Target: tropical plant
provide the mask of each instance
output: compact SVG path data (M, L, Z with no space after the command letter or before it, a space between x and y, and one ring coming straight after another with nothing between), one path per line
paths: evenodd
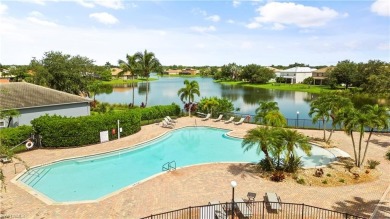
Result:
M294 173L298 171L299 169L303 167L303 162L301 161L301 157L297 157L292 155L290 155L290 158L286 160L287 161L283 163L283 169L287 172Z
M256 115L255 116L255 122L262 121L263 124L265 124L264 120L266 115L271 111L279 111L278 103L277 102L273 102L261 101L259 102L259 106L255 111Z
M337 82L339 84L345 84L345 88L348 89L348 88L351 84L353 81L353 79L358 72L357 64L349 60L339 61L338 63L331 71L330 78L334 78Z
M274 151L273 146L274 148L274 131L275 129L267 127L260 127L260 126L253 129L250 129L246 134L242 142L242 148L244 148L244 151L248 151L254 147L256 147L256 152L259 156L261 152L263 152L268 163L272 171L274 167L272 159L270 156L270 152L268 151Z
M20 112L19 111L14 109L2 110L0 108L0 119L8 119L7 127L10 127L11 123L13 119L13 118L18 117L20 116Z
M276 127L283 127L287 125L287 121L283 114L279 111L277 110L273 110L269 112L268 112L264 118L263 120L266 125Z
M137 72L139 69L139 67L135 55L132 56L127 54L126 56L126 60L118 60L119 68L120 66L121 70L118 74L118 76L124 76L122 75L129 71L132 77L132 104L134 107L134 94L135 96L134 87L134 77Z
M369 167L369 169L375 169L377 165L378 166L380 163L380 162L376 160L367 160L367 163Z
M306 155L311 155L311 150L312 146L309 143L309 142L308 138L301 133L297 132L297 130L285 129L277 129L276 134L275 132L276 139L275 137L276 144L284 145L285 149L284 151L285 155L285 162L290 162L288 161L292 158L297 158L296 148L297 149L298 148L302 150Z
M193 103L194 101L195 94L200 97L200 93L199 86L198 82L194 80L190 82L189 80L185 80L184 83L185 87L179 89L177 93L183 103ZM191 110L189 110L189 114L191 117Z
M147 106L148 100L148 98L149 82L148 82L150 75L151 72L155 72L159 73L162 72L162 66L158 59L156 58L154 53L152 52L147 52L147 50L146 49L143 53L141 52L137 52L134 56L135 59L138 64L140 74L144 77L146 78L146 93L145 106Z
M388 160L390 160L390 150L388 151L387 152L385 156L387 159Z

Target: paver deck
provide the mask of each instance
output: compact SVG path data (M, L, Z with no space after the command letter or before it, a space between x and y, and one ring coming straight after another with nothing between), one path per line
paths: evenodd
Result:
M137 218L158 213L191 206L207 204L210 200L229 201L231 197L230 181L237 180L236 196L245 198L248 191L263 194L267 192L276 192L281 198L283 202L290 202L301 203L370 217L376 208L377 204L381 202L373 218L388 218L390 210L390 192L385 193L390 185L390 162L383 157L390 146L390 134L374 134L366 158L378 160L382 163L377 167L382 173L379 179L373 182L347 186L333 187L325 187L303 186L296 183L277 183L262 179L248 172L243 169L244 164L212 164L192 166L163 174L124 190L101 201L95 203L54 205L48 205L13 183L9 181L16 176L14 172L14 163L6 164L2 167L6 177L7 191L1 193L1 217L46 218ZM133 135L109 142L77 148L61 149L40 149L30 151L17 155L30 166L39 165L66 158L100 153L131 146L154 138L170 130L154 124L143 127L141 131ZM189 118L181 118L175 128L194 125L203 126L210 126L231 129L230 136L243 137L248 129L256 127L255 125L247 124L237 125L220 122L204 121L195 117ZM337 146L353 156L353 151L350 138L342 132L335 132L332 138ZM321 138L323 133L317 130L298 130L308 136ZM17 173L23 171L22 166L17 164Z

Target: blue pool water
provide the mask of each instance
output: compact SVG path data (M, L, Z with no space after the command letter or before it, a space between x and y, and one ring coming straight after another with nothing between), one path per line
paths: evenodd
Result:
M215 162L257 162L263 157L256 154L256 149L245 152L241 146L242 139L227 137L226 134L227 130L202 127L189 127L172 131L157 139L138 146L134 149L128 149L100 155L65 160L47 165L31 169L17 179L55 202L63 202L86 201L95 200L154 175L162 172L162 165L171 161L176 161L177 168L196 164ZM299 151L305 166L316 166L328 163L334 159L334 155L324 149L317 147L313 147L312 156L307 157L303 152Z

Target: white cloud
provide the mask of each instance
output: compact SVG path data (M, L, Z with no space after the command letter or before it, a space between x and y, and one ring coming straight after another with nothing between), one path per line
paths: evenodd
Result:
M27 17L27 20L31 21L30 22L44 26L52 27L56 27L57 25L56 23L42 19L36 17L30 16L31 17Z
M216 22L220 21L221 17L220 19L220 16L216 15L214 15L206 17L206 20L210 20L214 22Z
M251 23L244 25L249 29L256 29L261 27L261 24L257 22L251 22Z
M198 26L192 26L194 27L189 28L193 31L202 33L216 31L216 28L213 26L204 27Z
M258 8L257 10L261 16L255 18L257 22L266 23L277 23L287 25L295 25L299 27L313 27L320 26L324 25L331 20L339 16L338 12L332 9L326 7L320 8L312 7L294 3L278 2L270 2L265 5Z
M95 3L104 7L115 9L123 9L124 7L123 2L122 4L122 0L98 0L100 1L95 1Z
M240 0L234 0L232 1L233 7L237 7L241 4Z
M371 11L381 16L390 16L390 1L388 0L376 0L371 6Z
M206 15L207 17L207 12L198 8L194 8L193 10L192 8L192 13L196 15L201 15L205 17Z
M279 23L274 23L273 27L271 28L274 30L281 30L285 29L285 26Z
M92 8L96 6L91 2L88 2L84 0L76 0L76 4L77 3L83 6L88 8Z
M101 12L103 13L93 13L89 15L89 17L94 19L101 23L106 24L115 24L119 22L119 20L117 18L110 14L105 12Z
M29 13L29 15L35 17L39 17L43 18L44 17L43 14L37 11L33 11Z
M226 21L228 22L226 23L233 24L236 22L234 20L230 19Z
M0 3L0 15L6 14L7 10L8 10L8 6L4 4Z
M32 1L28 1L26 2L30 2L41 5L45 5L45 0L30 0Z
M386 42L388 43L383 43L378 45L377 48L380 50L389 50L390 52L390 43Z

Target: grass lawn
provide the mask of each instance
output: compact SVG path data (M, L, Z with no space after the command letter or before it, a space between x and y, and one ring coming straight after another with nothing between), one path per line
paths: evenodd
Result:
M110 81L103 81L103 84L131 84L133 82L145 82L146 80L147 79L139 78L141 79L130 80L132 79L127 80L119 79L114 79ZM149 78L148 82L149 81L154 81L159 79L153 78Z
M236 85L252 87L279 90L298 91L312 93L320 93L324 91L333 91L326 85L316 85L296 84L285 84L277 83L257 84L251 84L247 82L229 81L216 81L216 82L224 84Z

